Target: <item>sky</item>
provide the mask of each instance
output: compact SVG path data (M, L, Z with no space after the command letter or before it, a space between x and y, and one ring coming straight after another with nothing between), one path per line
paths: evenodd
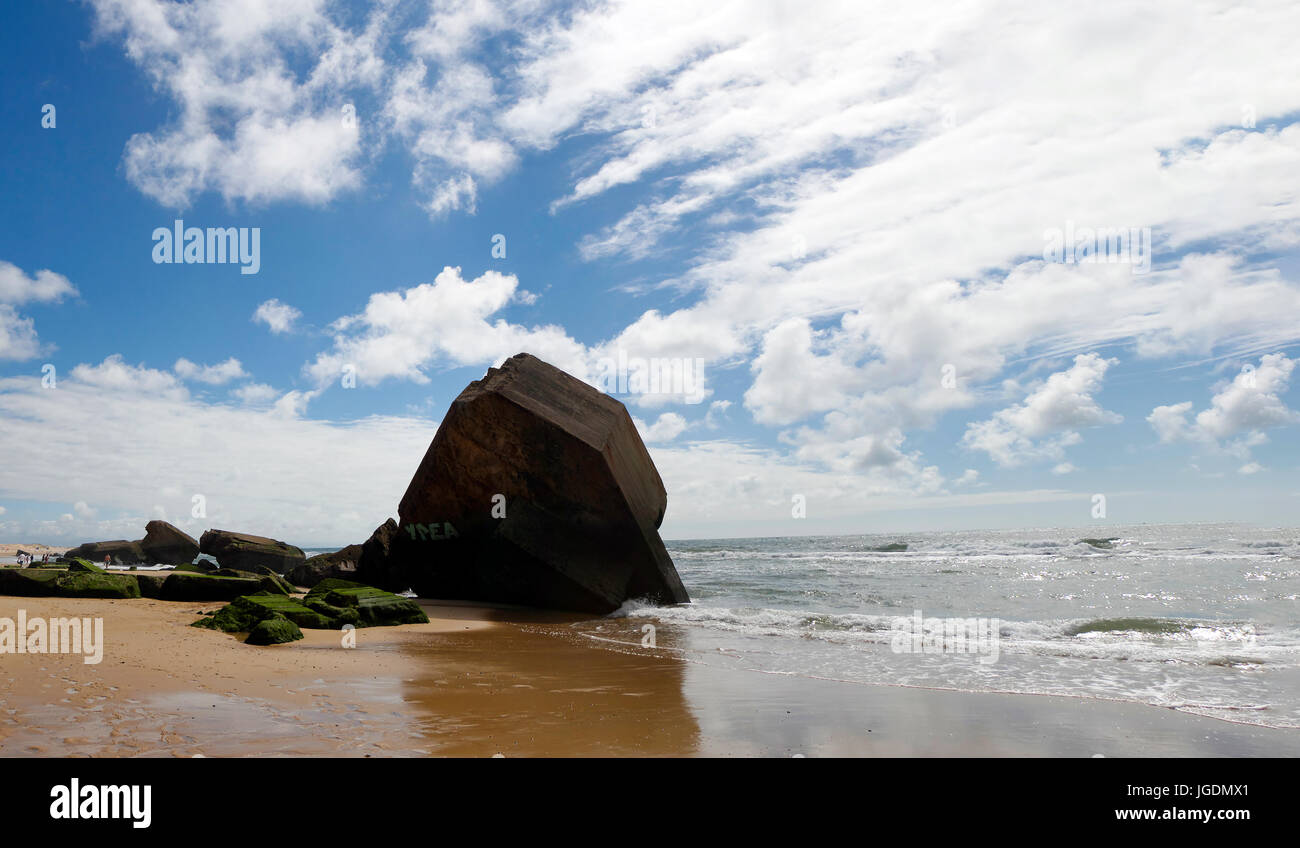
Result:
M489 367L527 350L627 403L668 489L667 539L1021 527L1105 527L1180 521L1298 525L1300 396L1300 6L1289 2L1130 3L1101 15L1093 6L1006 2L629 2L90 0L13 4L0 45L0 540L63 543L142 536L145 521L162 517L195 534L219 526L316 546L362 542L396 507L451 400ZM242 232L244 255L212 247ZM654 362L666 379L642 380Z

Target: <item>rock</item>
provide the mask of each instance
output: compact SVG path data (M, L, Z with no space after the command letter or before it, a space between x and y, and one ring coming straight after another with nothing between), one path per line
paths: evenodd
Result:
M283 617L275 616L260 621L254 626L245 640L245 644L260 645L266 645L287 643L304 638L302 631L295 623Z
M235 598L231 603L214 614L194 622L192 626L233 633L250 632L249 644L267 644L252 640L251 635L263 621L285 620L298 627L313 629L338 629L347 623L359 627L429 622L422 610L411 600L374 588L335 579L326 579L302 601L281 595L252 594ZM275 632L293 632L281 625L273 625Z
M202 536L199 543L201 552L215 557L222 567L251 571L254 566L265 566L279 574L283 574L304 563L305 557L301 549L270 538L219 530L208 530Z
M399 561L394 555L393 547L400 531L395 520L389 518L373 532L371 536L362 546L362 551L357 564L356 580L362 583L395 592L402 592L410 587Z
M100 598L121 599L142 597L135 575L112 573L73 572L70 567L69 572L55 581L60 597Z
M71 560L81 558L97 563L103 563L107 555L114 564L129 564L145 562L144 555L140 541L115 540L111 541L85 543L69 551L64 555L64 559Z
M179 572L187 572L205 574L212 573L220 569L218 566L213 564L208 560L198 560L191 563L183 563L175 566L173 570Z
M331 578L321 581L304 599L303 603L311 609L328 615L339 623L352 623L359 627L384 626L418 623L428 623L428 618L415 601L380 589L350 582L345 580Z
M264 590L263 582L258 579L246 578L217 577L184 572L173 571L164 580L158 590L158 598L166 600L201 601L229 601L239 596Z
M164 571L146 571L134 573L142 597L156 599L160 599L162 595L162 588L171 573Z
M65 569L0 569L0 594L23 597L136 598L142 595L134 575L118 573L79 571L75 572Z
M26 568L22 569L0 568L0 595L23 597L43 597L54 596L58 594L56 582L57 578L66 574L64 569L40 569Z
M631 597L662 603L684 603L689 599L657 531L666 510L666 490L626 408L613 398L529 354L518 354L470 385L454 400L399 505L400 532L394 537L386 566L389 587L401 582L390 575L396 570L420 596L498 602L597 613L610 613Z
M308 588L313 587L322 580L328 578L336 578L349 579L357 576L357 565L364 546L353 544L333 553L315 556L307 559L304 564L296 567L285 575L285 579L293 585Z
M876 552L903 552L908 550L908 543L890 543L883 545L865 548L867 551Z
M85 559L75 558L67 565L67 571L71 573L76 572L85 572L102 574L107 572L102 568Z
M1086 544L1099 549L1113 549L1113 544L1120 537L1107 537L1105 538L1084 538L1079 540L1079 543Z
M199 553L199 544L195 539L168 522L157 520L152 520L146 524L146 534L140 545L146 561L153 564L179 564L192 562Z

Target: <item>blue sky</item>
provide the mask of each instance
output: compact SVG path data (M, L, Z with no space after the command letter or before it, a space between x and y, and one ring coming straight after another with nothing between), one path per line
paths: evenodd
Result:
M316 545L359 541L391 514L450 400L488 367L524 349L592 382L617 357L703 365L704 398L670 392L622 394L670 490L666 537L913 531L923 529L1228 521L1294 525L1299 491L1293 370L1300 330L1300 140L1296 10L1247 3L1188 12L1157 3L1125 20L1008 2L864 12L860 4L693 4L386 3L96 0L27 5L5 13L0 109L0 539L57 542L141 536L144 521L162 516L193 532L225 526ZM237 264L155 264L153 232L182 218L187 226L260 228L260 271L242 275ZM1046 255L1052 236L1089 228L1139 233L1111 262L1071 263Z

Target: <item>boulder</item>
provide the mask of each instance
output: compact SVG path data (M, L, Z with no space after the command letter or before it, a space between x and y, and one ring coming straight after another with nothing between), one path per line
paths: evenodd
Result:
M266 645L287 643L304 638L302 631L294 622L282 617L275 616L263 620L254 625L245 640L246 644L259 645Z
M31 597L130 598L139 598L141 593L135 576L118 572L71 571L67 569L0 569L0 595Z
M167 575L158 589L157 597L164 600L191 601L229 601L239 596L264 590L264 581L253 578L220 577L175 571Z
M140 545L146 561L153 564L180 564L192 562L199 553L199 544L195 539L168 522L157 520L152 520L146 524L146 534Z
M393 539L386 571L397 570L420 596L508 603L604 614L635 597L666 604L690 600L657 531L666 511L666 490L626 408L617 400L529 354L518 354L469 385L453 402L399 504L399 531Z
M364 546L353 544L333 553L318 555L307 559L304 564L296 567L284 576L293 585L309 588L314 586L322 580L328 578L350 579L357 577L357 565Z
M175 566L173 570L179 572L187 572L203 574L208 574L216 572L220 568L207 560L200 560L190 563L183 563Z
M362 551L357 564L356 580L362 583L395 592L403 592L411 586L403 572L402 564L395 554L394 545L400 532L396 521L390 518L373 532L371 536L362 546Z
M302 600L284 596L259 593L236 597L225 607L191 625L231 633L244 632L249 634L248 644L273 644L272 638L289 635L300 628L337 630L346 625L364 627L428 622L427 617L414 601L374 588L328 577ZM302 636L299 630L298 636L278 641L291 641Z
M386 626L429 622L427 616L415 601L380 589L334 578L330 578L319 582L303 600L304 605L333 619L338 627L347 622L359 627Z
M132 564L145 562L144 554L140 541L115 540L113 541L93 542L85 543L67 552L63 557L68 560L83 558L102 565L106 556L115 564Z
M215 558L222 567L243 570L252 570L256 566L264 566L282 575L306 561L302 550L286 543L269 538L221 530L208 530L202 536L199 544L201 552Z

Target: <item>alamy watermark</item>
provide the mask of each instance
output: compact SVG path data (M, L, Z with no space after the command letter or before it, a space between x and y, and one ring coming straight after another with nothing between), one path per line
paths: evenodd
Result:
M61 653L82 654L84 664L98 665L103 659L103 618L56 618L28 617L25 609L18 609L17 618L0 617L0 654L56 654Z
M234 227L185 227L182 219L176 219L172 227L160 227L153 230L152 239L155 243L151 254L155 264L239 264L241 274L248 275L257 274L260 269L260 227Z
M704 381L704 358L665 357L657 358L629 357L626 351L619 350L616 357L602 357L597 363L596 387L609 394L667 395L678 396L687 404L699 404L706 396Z
M910 618L901 616L894 619L891 628L894 632L891 647L894 653L950 654L977 654L979 664L990 665L997 662L1000 654L1000 620L996 618L923 618L922 611L917 609Z
M1102 228L1078 227L1072 220L1066 222L1065 228L1049 228L1043 232L1044 244L1043 259L1048 262L1070 264L1130 264L1132 274L1147 274L1151 267L1152 228L1124 227Z

